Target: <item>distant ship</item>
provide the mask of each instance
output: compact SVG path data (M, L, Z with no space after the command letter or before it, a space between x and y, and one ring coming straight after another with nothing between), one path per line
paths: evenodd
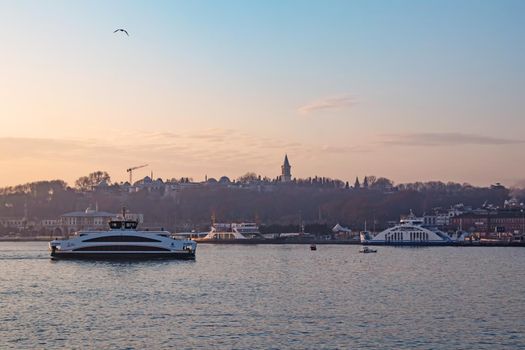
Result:
M264 240L265 238L260 232L257 224L253 223L216 223L211 226L210 232L204 237L196 240L199 241L206 241L229 240L236 240L257 239Z
M52 258L59 259L73 258L78 259L143 259L160 258L191 259L195 258L196 248L197 243L192 240L178 240L173 238L168 231L147 231L137 230L138 221L126 220L124 214L124 218L109 221L109 231L79 231L74 238L63 240L54 240L49 243L49 248Z
M262 234L259 230L257 223L242 223L216 223L212 225L210 230L203 238L195 238L194 240L201 243L238 244L274 244L297 243L312 243L315 241L315 237L308 233L303 232L287 233L272 233ZM193 233L182 234L191 237L197 235Z
M460 235L456 238L452 238L446 233L434 227L424 226L424 222L423 218L416 217L412 212L408 216L400 220L400 223L381 232L374 236L368 231L361 232L360 239L362 244L393 245L452 245L465 239L466 232Z

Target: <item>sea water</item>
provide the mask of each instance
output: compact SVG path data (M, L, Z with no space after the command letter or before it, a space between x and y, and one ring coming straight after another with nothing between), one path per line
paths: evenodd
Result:
M54 348L81 349L259 349L525 349L525 248L497 247L444 247L414 248L378 247L377 254L360 254L359 246L319 245L317 251L311 251L308 245L198 245L196 261L146 261L136 262L54 261L49 258L45 242L8 243L2 242L0 246L0 349L50 349Z

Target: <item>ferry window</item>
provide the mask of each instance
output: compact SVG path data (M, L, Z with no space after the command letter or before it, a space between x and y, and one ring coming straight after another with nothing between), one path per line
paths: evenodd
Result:
M122 227L122 223L119 221L110 221L110 223L109 224L111 229L120 229Z
M125 228L128 229L135 229L137 227L137 223L133 221L126 221L125 224Z
M75 249L72 251L169 251L169 249L158 247L146 246L118 245L112 245L108 246L104 246L84 247Z
M118 235L120 236L109 236L99 237L85 240L82 242L161 242L161 241L154 239L146 237L134 236L122 236Z

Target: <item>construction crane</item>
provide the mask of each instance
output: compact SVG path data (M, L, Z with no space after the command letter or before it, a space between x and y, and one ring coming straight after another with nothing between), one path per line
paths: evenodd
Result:
M146 167L149 165L147 164L143 165L142 165L129 168L126 170L129 174L129 179L130 185L133 185L132 178L132 174L134 170Z

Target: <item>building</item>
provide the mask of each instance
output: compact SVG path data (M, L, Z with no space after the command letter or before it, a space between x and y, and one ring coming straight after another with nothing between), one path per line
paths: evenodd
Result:
M292 179L291 174L291 168L287 155L285 155L284 162L282 166L281 167L281 174L280 178L281 182L291 182Z
M466 207L461 203L450 207L449 209L444 209L440 207L432 209L432 214L423 214L423 225L428 226L437 227L442 229L447 228L451 225L451 219L456 216L464 214L468 212L473 212L472 207Z
M425 214L423 217L423 224L426 226L433 226L442 228L450 225L450 219L456 214L450 210L435 209L433 214Z
M96 230L103 230L107 228L107 222L112 218L116 217L116 214L102 211L95 210L88 208L84 211L78 211L66 213L60 216L60 225L64 233L71 233L76 231L89 229Z
M104 230L108 229L108 221L121 215L119 214L95 210L88 208L84 211L78 211L66 213L60 216L59 225L55 230L57 234L67 234L82 230ZM126 213L126 218L132 220L138 221L139 223L143 223L143 215L141 214Z
M40 223L40 225L42 228L49 229L53 229L57 227L61 224L61 220L59 219L42 219Z
M165 186L164 182L160 178L156 180L155 180L151 177L147 176L142 179L137 181L133 184L133 189L129 192L137 192L142 190L146 190L149 192L159 192L163 190Z
M505 209L500 209L496 211L476 212L465 213L451 218L451 225L457 229L466 231L477 234L483 238L497 238L510 235L519 238L525 238L525 211L522 209L513 210Z
M14 217L0 217L0 225L7 228L22 229L26 227L27 225L27 220L26 218Z
M334 233L334 238L340 240L359 240L360 238L359 232L354 232L349 228L343 226L338 223L332 228L333 235Z

